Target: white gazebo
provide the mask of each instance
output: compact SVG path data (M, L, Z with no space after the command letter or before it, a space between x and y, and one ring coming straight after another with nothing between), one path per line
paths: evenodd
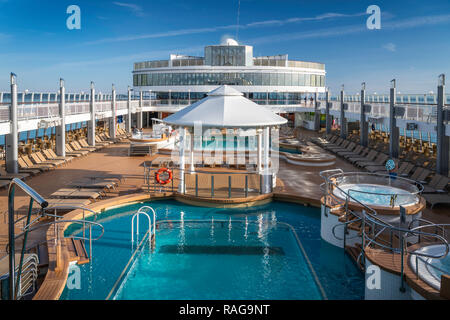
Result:
M286 119L244 97L240 91L226 85L224 85L208 93L207 97L199 101L164 119L167 124L181 127L180 146L179 154L180 160L180 192L184 192L185 149L185 142L187 130L200 124L202 128L245 129L256 129L257 137L257 167L258 173L262 173L262 167L269 168L270 134L270 128L287 123ZM194 172L194 139L191 139L190 158L191 161L190 172ZM271 188L272 180L267 176L264 182L266 193L271 192Z

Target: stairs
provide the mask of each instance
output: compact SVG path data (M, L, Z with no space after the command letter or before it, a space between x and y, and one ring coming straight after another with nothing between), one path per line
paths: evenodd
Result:
M76 261L78 265L89 263L89 257L86 250L83 240L68 238L66 238L66 243L69 253L69 258L71 262Z
M356 244L356 246L347 246L345 247L345 251L353 260L357 266L359 270L363 272L364 271L364 267L361 260L358 263L358 258L361 252L361 246L360 244Z
M151 155L153 150L152 146L146 145L144 145L130 144L129 152L129 156L139 156L144 155L144 156L149 154Z

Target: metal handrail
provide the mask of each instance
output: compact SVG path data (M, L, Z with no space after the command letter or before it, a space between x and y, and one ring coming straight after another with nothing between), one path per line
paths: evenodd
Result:
M156 231L156 213L154 209L152 207L148 206L143 206L132 216L131 227L132 243L134 243L134 223L135 219L137 220L136 229L136 235L140 234L139 233L139 215L143 214L143 215L147 217L148 221L148 226L149 238L149 243L155 235ZM149 209L152 211L153 217L153 224L151 219L147 212L143 211L145 209Z
M357 259L359 263L361 257L365 254L365 249L372 245L375 245L388 250L392 252L401 254L402 258L401 263L401 285L400 290L404 292L404 273L403 256L407 254L432 258L443 258L449 253L450 249L449 242L442 236L435 233L423 232L422 229L429 227L441 228L450 225L444 224L438 224L432 223L425 225L411 228L412 223L409 224L408 228L397 227L378 218L376 210L366 205L355 199L348 193L342 190L331 178L335 178L339 174L344 175L343 170L327 170L320 173L320 176L326 181L324 190L327 197L331 186L338 189L346 195L347 203L349 198L363 206L367 210L362 210L362 216L360 217L346 206L345 210L346 214L351 214L362 222L361 232L362 250ZM406 240L407 236L428 237L433 238L445 245L445 253L439 256L426 254L415 251L409 250ZM391 241L386 245L382 243L378 240L379 236L387 230L391 233ZM400 236L400 248L394 247L392 236L394 232L398 232ZM343 225L346 229L348 224L355 222L353 220L334 226L332 231L334 236L339 240L334 231L337 227ZM346 232L344 232L344 244L345 242ZM369 231L366 231L366 226L368 227Z

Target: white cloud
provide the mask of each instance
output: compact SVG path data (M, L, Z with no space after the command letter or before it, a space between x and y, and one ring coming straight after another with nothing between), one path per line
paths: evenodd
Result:
M209 33L226 30L233 30L237 27L234 23L233 25L217 26L175 30L158 33L137 35L133 35L111 38L106 38L87 42L84 44L96 44L129 41L176 36L192 34ZM274 26L280 26L288 24L305 22L306 21L319 21L327 19L362 16L366 13L347 14L335 13L326 13L312 17L297 17L281 20L270 20L254 22L240 25L238 29L256 28ZM120 5L128 5L122 3ZM116 1L115 4L119 4Z
M397 49L395 44L393 43L388 43L382 46L382 47L387 50L392 52L396 52Z
M126 8L132 11L135 15L140 17L145 16L145 15L144 11L142 7L136 4L119 2L115 1L112 3L118 6Z

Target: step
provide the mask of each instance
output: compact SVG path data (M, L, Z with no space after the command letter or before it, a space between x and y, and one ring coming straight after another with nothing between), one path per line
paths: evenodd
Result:
M360 271L363 271L364 269L364 268L361 262L358 263L358 258L361 252L361 250L360 246L346 246L345 248L345 252L351 257L357 266Z
M67 248L69 252L69 259L71 262L76 261L78 265L89 263L89 257L86 250L83 240L68 238L66 239L67 247Z

